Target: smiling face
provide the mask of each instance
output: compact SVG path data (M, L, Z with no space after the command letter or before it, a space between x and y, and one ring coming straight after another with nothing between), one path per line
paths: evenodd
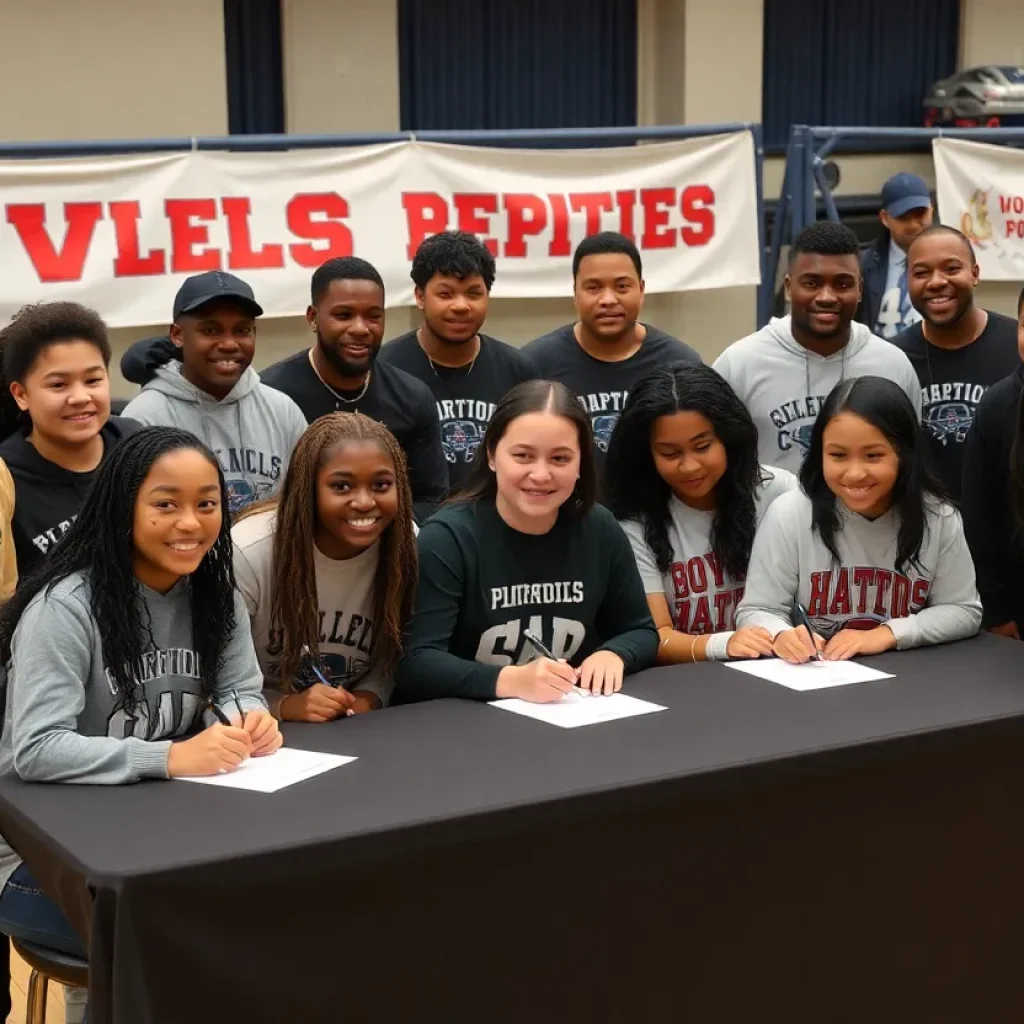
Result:
M190 383L219 400L228 394L251 363L254 357L256 326L255 320L232 302L214 302L192 313L182 315L170 330L170 338L182 351L182 374Z
M834 339L847 331L856 313L861 296L861 276L859 260L856 255L833 256L810 253L797 253L785 278L786 292L791 304L792 320L794 327L813 337L824 340Z
M601 253L586 256L581 260L574 284L574 302L582 324L592 337L609 342L618 341L634 329L643 305L644 286L629 255L622 253Z
M695 411L680 411L673 414L659 417L651 427L650 447L656 470L681 502L697 509L710 510L716 507L715 490L727 467L726 449L708 418Z
M11 382L10 391L20 409L28 412L32 420L32 436L41 435L49 444L64 448L86 445L95 438L110 416L110 389L107 371L102 354L92 342L78 340L52 343L42 349L21 382Z
M503 519L515 529L529 533L545 532L554 524L560 507L572 496L580 470L580 443L576 425L565 417L547 411L523 414L511 421L489 457L489 463L496 476L497 490L496 505Z
M488 305L488 293L482 274L471 274L464 279L436 274L427 283L425 289L415 288L416 305L423 311L425 324L432 334L441 341L454 345L462 345L473 340L479 332L486 318Z
M848 509L868 518L875 518L888 510L892 501L892 491L899 473L899 460L896 450L882 432L861 417L849 412L843 412L832 418L825 427L823 434L823 474L828 487Z
M398 512L399 498L394 461L386 450L374 441L343 441L325 454L324 461L318 472L316 485L317 521L315 536L317 547L328 557L340 560L350 558L372 546L394 520Z
M373 281L358 279L334 279L330 284L316 306L308 307L307 319L316 332L318 345L324 357L341 378L355 379L365 376L373 363L382 342L385 326L384 291Z
M957 323L973 306L975 289L979 276L979 269L963 239L947 231L937 231L915 241L908 254L908 291L914 307L929 324L941 327Z
M157 592L167 592L182 576L194 573L219 536L223 519L220 478L217 469L204 454L194 449L183 448L169 452L155 461L140 488L136 499L133 532L135 576L144 584Z

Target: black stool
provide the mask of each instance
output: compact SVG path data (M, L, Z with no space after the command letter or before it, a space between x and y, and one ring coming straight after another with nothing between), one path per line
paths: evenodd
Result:
M52 980L71 988L86 988L88 984L88 962L72 955L22 939L12 938L11 943L15 951L31 968L26 1011L26 1024L46 1024L48 982Z

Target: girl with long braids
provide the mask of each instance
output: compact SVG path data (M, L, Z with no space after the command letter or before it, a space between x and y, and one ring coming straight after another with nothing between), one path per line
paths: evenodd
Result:
M281 720L323 722L380 708L388 702L415 591L417 563L411 492L404 453L387 427L359 413L335 413L317 419L301 437L293 453L278 501L249 508L233 527L235 573L251 619L253 636L270 706Z
M212 775L233 770L248 757L271 753L282 744L276 721L267 712L244 604L234 588L225 482L215 457L195 436L175 428L153 427L140 431L120 444L104 463L76 521L37 572L22 580L16 595L0 609L0 657L8 667L6 714L0 744L0 775L12 773L27 781L123 785L146 778ZM0 839L0 930L82 956L80 944L61 913L42 893L14 851ZM232 725L212 724L215 706Z
M715 370L700 364L677 363L655 371L631 390L608 447L605 484L608 503L629 538L660 639L657 661L661 664L764 656L772 653L771 636L760 628L735 630L735 611L744 590L744 582L756 528L766 509L778 495L796 486L796 478L787 471L758 464L758 433L750 415L729 384Z

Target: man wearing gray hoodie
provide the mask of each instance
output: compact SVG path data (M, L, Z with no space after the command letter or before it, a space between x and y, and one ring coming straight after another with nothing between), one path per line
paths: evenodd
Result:
M869 374L892 380L906 392L920 418L921 396L916 374L907 356L889 342L874 336L866 326L854 321L863 287L857 237L847 226L824 220L811 225L799 234L791 249L785 287L792 314L772 320L765 328L730 345L712 365L730 384L747 407L758 429L760 462L798 473L809 444L812 427L825 398L840 380Z
M308 424L292 398L263 384L251 365L255 348L256 318L263 313L248 284L235 276L220 272L209 272L186 279L175 298L169 340L181 350L181 363L173 359L156 369L154 376L128 405L131 417L146 425L175 426L189 431L204 441L216 454L226 479L232 516L252 502L274 497L282 485L292 451Z

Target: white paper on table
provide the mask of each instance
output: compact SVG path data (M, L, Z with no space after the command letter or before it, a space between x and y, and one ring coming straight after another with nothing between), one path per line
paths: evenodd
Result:
M232 772L212 776L194 777L177 777L182 781L267 793L275 792L354 761L356 757L317 752L288 747L282 747L273 754L262 757L248 759Z
M728 668L743 672L798 691L807 691L892 678L893 674L879 671L854 661L837 661L813 660L803 664L792 664L778 658L727 663Z
M529 702L518 698L501 699L490 702L493 706L564 728L572 728L667 710L664 706L659 705L620 693L604 696L596 696L573 691L555 702L542 704Z

